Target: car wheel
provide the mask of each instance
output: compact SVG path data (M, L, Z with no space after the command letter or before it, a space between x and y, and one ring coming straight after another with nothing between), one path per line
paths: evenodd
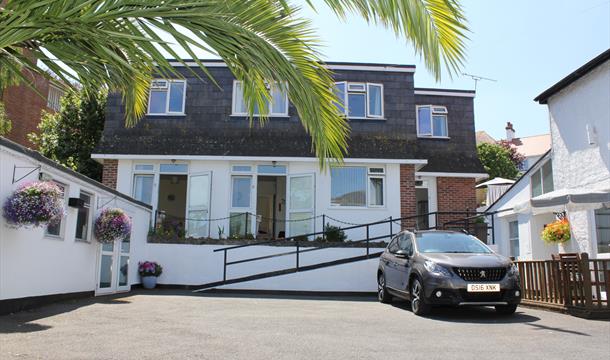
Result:
M411 303L412 311L415 315L422 316L426 314L430 311L430 305L425 303L423 297L424 299L424 290L423 285L419 278L415 278L411 285Z
M385 280L385 274L381 272L378 276L378 300L382 303L389 303L393 300L392 299L391 295L388 293Z
M504 315L510 315L514 314L517 308L517 305L515 304L511 304L513 305L499 305L495 306L495 309L497 313Z

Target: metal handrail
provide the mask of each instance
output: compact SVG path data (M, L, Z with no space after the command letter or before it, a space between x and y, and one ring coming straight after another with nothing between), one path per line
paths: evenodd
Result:
M298 239L319 235L326 236L327 230L323 230L306 234L303 234L280 239L276 239L226 247L213 250L213 252L223 252L224 261L223 266L223 282L226 281L227 270L227 266L239 264L290 255L296 255L296 271L299 271L300 263L300 254L302 253L326 249L329 247L316 247L300 250L304 243ZM438 221L439 215L462 215L466 214L467 218L445 222L439 227L442 228L448 224L463 222L468 225L471 218L477 218L483 216L492 216L491 227L492 235L495 239L493 217L498 212L454 211L437 211L424 214L395 218L390 217L387 219L364 224L348 226L340 229L344 231L362 228L366 228L366 238L359 240L346 243L347 247L361 243L366 242L366 256L370 256L370 242L376 240L391 238L405 228L402 223L402 221L435 216L435 226L426 228L421 230L427 230L438 229L439 225ZM232 261L227 261L227 257L228 251L246 247L264 245L280 242L290 241L294 241L295 250L286 252L243 259ZM390 228L390 234L370 237L370 226L389 224ZM395 233L392 225L400 221L402 229ZM372 255L377 255L380 253L376 253Z

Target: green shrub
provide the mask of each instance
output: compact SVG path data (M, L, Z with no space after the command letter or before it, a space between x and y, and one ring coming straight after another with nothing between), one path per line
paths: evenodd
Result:
M345 233L340 227L334 226L327 223L325 227L325 237L327 242L344 242L347 238L346 234Z

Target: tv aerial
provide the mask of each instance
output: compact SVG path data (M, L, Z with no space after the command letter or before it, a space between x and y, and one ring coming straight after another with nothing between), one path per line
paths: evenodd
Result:
M477 83L482 80L484 81L488 81L497 82L497 80L481 76L477 75L470 74L466 73L462 73L463 76L467 76L473 79L475 84L474 89L476 92L477 88Z

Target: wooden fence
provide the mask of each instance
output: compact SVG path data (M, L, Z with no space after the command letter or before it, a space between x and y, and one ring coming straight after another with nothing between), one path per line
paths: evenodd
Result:
M522 303L564 310L584 317L610 317L610 309L608 297L610 290L610 259L589 259L588 254L562 254L555 256L550 260L538 260L516 261L520 274L522 293Z

